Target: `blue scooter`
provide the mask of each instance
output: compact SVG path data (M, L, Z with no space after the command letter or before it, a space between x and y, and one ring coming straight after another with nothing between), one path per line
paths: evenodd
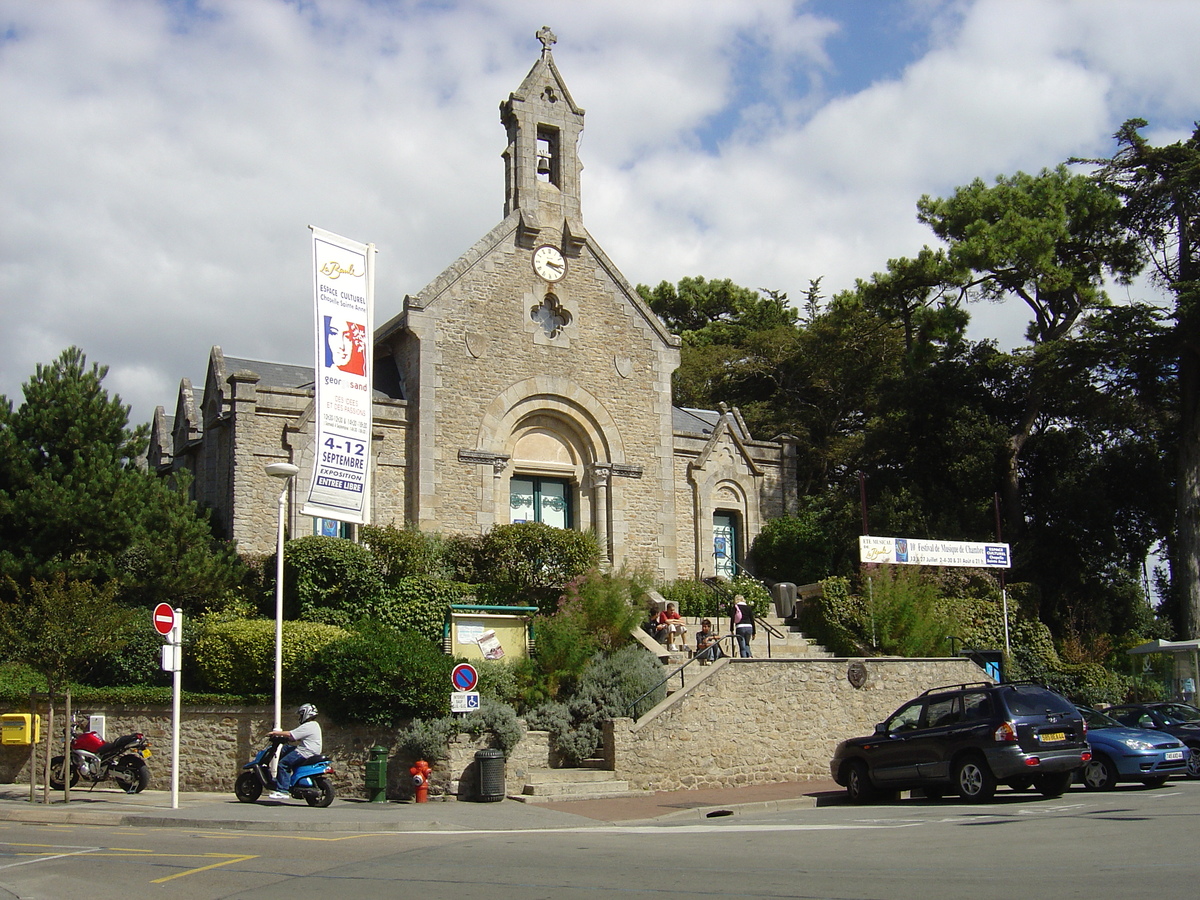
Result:
M254 758L244 766L235 783L235 795L240 802L252 803L259 799L264 789L271 791L277 790L272 773L272 762L282 756L287 742L285 738L272 736L269 745L258 752ZM290 789L291 797L305 800L309 806L321 808L328 807L335 798L334 786L326 776L333 774L332 761L324 757L316 757L304 760L293 768L293 779Z

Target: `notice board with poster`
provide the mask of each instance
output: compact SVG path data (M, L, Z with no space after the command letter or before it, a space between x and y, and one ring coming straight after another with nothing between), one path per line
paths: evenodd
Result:
M455 657L469 660L516 661L528 657L532 617L535 611L526 607L498 607L454 605L449 612L446 627L446 652Z

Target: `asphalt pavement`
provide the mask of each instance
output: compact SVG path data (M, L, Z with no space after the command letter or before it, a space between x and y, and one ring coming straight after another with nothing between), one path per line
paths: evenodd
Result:
M0 784L0 820L44 824L109 825L255 831L324 831L357 832L398 831L528 830L707 818L734 815L740 812L810 807L841 802L845 792L830 780L752 785L734 788L661 792L634 792L619 798L526 803L509 798L491 803L434 798L424 804L407 801L370 802L362 797L339 797L326 809L311 808L302 800L239 802L232 793L180 792L174 807L170 791L148 790L133 796L111 787L73 788L66 803L61 792L51 792L47 804L40 786L32 803L28 784Z

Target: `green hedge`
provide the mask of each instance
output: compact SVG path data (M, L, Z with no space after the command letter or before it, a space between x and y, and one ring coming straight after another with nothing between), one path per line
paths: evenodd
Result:
M275 651L275 621L271 619L236 619L199 624L197 638L184 658L201 689L224 693L247 694L272 688L274 681ZM303 689L306 679L306 671L319 651L330 644L348 637L347 630L335 626L303 621L285 621L283 625L282 670L285 693Z
M414 716L438 716L449 714L450 673L457 660L441 652L441 648L419 634L372 623L343 639L328 644L318 652L308 672L309 695L336 720L378 726L394 726Z

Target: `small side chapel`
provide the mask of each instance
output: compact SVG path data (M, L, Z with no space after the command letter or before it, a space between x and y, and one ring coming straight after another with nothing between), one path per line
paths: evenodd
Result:
M499 107L508 142L504 153L504 219L389 318L385 298L377 298L373 416L371 522L445 533L482 533L499 524L528 521L595 532L608 563L646 568L662 578L732 575L765 521L794 508L794 452L787 442L754 440L736 409L692 410L672 406L670 377L679 364L679 338L666 330L583 225L578 144L585 120L552 58L553 34L545 27L537 33L543 51L521 84ZM202 392L184 378L172 418L159 406L152 424L150 463L164 474L188 469L197 501L212 510L217 527L246 553L273 551L279 482L263 472L269 462L290 461L302 470L291 486L287 513L292 536L321 533L353 536L351 526L299 515L313 467L313 369L230 357L214 346Z

